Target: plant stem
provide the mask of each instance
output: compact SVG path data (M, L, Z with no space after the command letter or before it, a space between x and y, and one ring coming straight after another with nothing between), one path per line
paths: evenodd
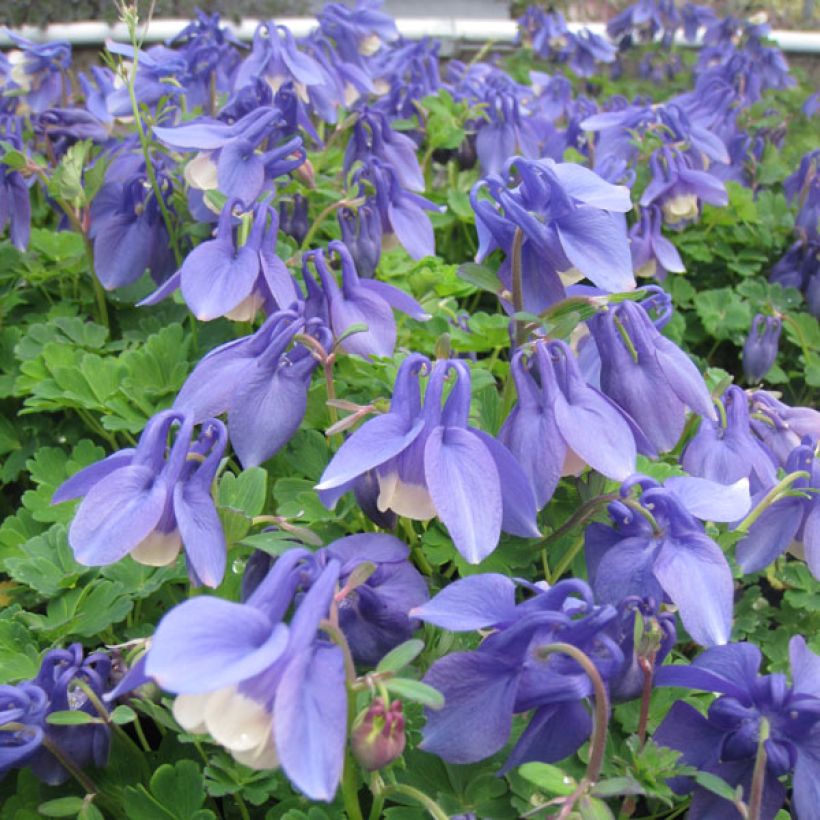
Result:
M373 802L368 816L368 820L380 820L384 804L384 784L378 772L374 772L371 779L370 789L373 796Z
M415 800L426 809L429 814L436 820L448 820L448 816L434 800L423 793L419 790L406 784L397 783L386 786L382 792L383 797L389 797L390 794L403 794Z
M541 541L536 547L545 551L549 546L558 541L575 528L593 516L602 505L618 500L618 496L614 494L605 494L592 499L581 506L567 521ZM556 582L571 564L577 552L577 548L573 547L562 559L551 574L550 583Z
M330 214L339 209L351 205L352 201L344 199L332 202L323 209L311 225L299 249L303 251L308 249L316 233L324 221Z
M780 482L770 489L753 510L741 521L736 530L740 532L748 532L749 528L755 523L762 513L778 499L779 495L790 488L798 479L811 477L807 471L796 471L784 477Z
M356 775L356 764L349 750L345 756L345 760L342 778L342 793L343 803L349 820L364 820L359 801L358 792L358 785ZM352 699L352 692L347 696Z
M250 820L250 815L246 804L244 800L239 792L235 792L233 795L236 804L239 810L242 820Z
M760 721L757 753L754 766L747 813L747 820L760 820L761 814L766 771L767 755L765 743L769 735L769 724L766 718L762 717Z
M520 313L523 309L522 254L522 249L524 238L524 231L518 226L514 235L511 254L512 298L515 313ZM515 341L517 348L522 345L526 337L526 331L523 321L515 319Z

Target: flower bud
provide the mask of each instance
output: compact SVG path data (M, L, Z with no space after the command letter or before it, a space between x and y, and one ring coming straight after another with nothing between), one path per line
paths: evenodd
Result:
M358 715L353 726L351 738L351 745L354 755L361 765L370 772L385 767L402 754L406 741L402 703L398 700L394 701L386 709L384 700L380 697L376 697L368 708Z
M781 320L777 317L767 317L757 313L753 320L751 328L743 349L742 360L743 370L749 382L756 382L760 380L768 373L776 359L781 328Z

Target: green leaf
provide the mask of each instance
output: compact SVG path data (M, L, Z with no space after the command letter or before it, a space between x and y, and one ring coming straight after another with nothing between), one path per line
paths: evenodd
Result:
M424 649L425 645L424 641L417 639L411 639L401 644L386 654L378 664L376 668L376 673L397 672L413 662Z
M38 806L38 812L45 817L69 817L77 815L84 808L84 802L83 798L77 797L64 797L48 801L43 803Z
M599 799L587 795L583 795L575 806L582 820L612 820L614 816L606 803Z
M571 794L577 786L576 781L559 768L549 764L536 762L522 764L518 769L518 774L526 780L534 785L540 790L548 794L562 796Z
M719 796L734 803L736 799L735 789L719 777L708 772L700 771L695 774L694 778L698 785Z
M399 696L433 709L441 709L444 704L444 698L442 694L432 687L419 681L403 678L388 679L385 683L388 690Z
M644 787L633 778L625 776L612 778L596 783L591 792L595 797L607 798L622 795L641 795L645 793Z
M77 820L105 820L104 816L100 810L92 803L85 803L83 807L77 816Z
M36 536L20 547L21 557L11 557L5 560L5 569L14 580L31 588L39 593L44 597L49 598L64 590L75 586L80 577L89 571L74 560L72 550L68 544L66 527L62 524L54 524L45 534Z
M472 262L468 262L458 266L457 270L457 274L459 278L481 290L496 294L501 290L502 286L498 278L497 274L485 266Z
M204 788L203 776L197 764L191 760L180 760L175 765L163 764L157 769L151 778L149 791L145 786L129 787L124 790L124 807L129 820L204 820L214 818L213 812L201 808L206 796Z
M46 722L53 725L64 726L84 725L105 722L101 719L81 710L67 710L65 711L56 711L49 714L46 719Z
M137 719L136 712L131 707L124 705L118 705L110 714L110 718L112 722L118 725L122 725L133 722Z
M71 203L86 204L82 181L83 169L93 143L88 139L74 144L68 148L51 177L48 184L48 191L56 199Z
M267 473L262 467L253 467L243 471L237 476L231 473L225 473L220 481L217 496L217 502L219 506L241 512L250 518L259 515L263 510L266 496L267 480Z
M37 674L40 664L40 655L37 644L31 634L23 624L9 618L1 618L0 623L0 679L6 683L10 683L34 678Z

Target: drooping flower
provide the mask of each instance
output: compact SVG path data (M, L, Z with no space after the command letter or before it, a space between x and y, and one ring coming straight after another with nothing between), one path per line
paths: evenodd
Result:
M820 411L810 407L791 407L780 401L777 395L764 390L756 390L750 394L750 423L755 433L773 455L779 465L785 467L789 457L794 449L801 444L802 437L809 436L815 441L820 440Z
M288 550L244 604L203 596L193 598L174 608L160 621L145 661L145 673L163 688L177 695L172 712L186 732L208 733L238 761L255 769L282 769L297 789L313 800L332 801L341 777L347 728L347 697L342 649L316 634L322 621L330 616L340 568L338 561L330 560L297 604L288 625L283 620L294 599L309 551L297 548Z
M355 324L365 324L368 330L353 334L344 339L340 346L349 353L354 353L368 358L372 356L391 356L394 350L397 331L392 309L401 311L422 322L430 318L417 301L400 289L375 279L360 279L348 248L343 242L331 241L328 245L329 256L335 253L341 264L341 288L328 266L325 253L321 250L309 251L303 255L303 268L305 281L310 278L309 265L312 261L318 274L327 304L327 311L334 338L342 338L347 330Z
M771 368L776 360L781 329L781 322L779 317L765 316L758 313L754 318L743 348L742 361L744 373L749 382L758 382L764 378Z
M671 147L665 147L655 150L649 160L652 177L640 199L640 205L646 207L655 203L661 208L666 224L672 227L681 228L697 219L700 203L704 202L719 206L726 206L728 202L728 195L723 182L707 172L696 167L691 156Z
M257 206L239 219L251 222L244 244L238 246L239 230L234 228L237 208L242 206L237 199L231 199L225 203L213 238L200 243L185 259L180 269L153 293L141 301L139 305L153 305L180 289L187 305L200 321L209 321L222 316L237 321L252 321L261 307L271 313L276 306L287 308L298 298L291 279L283 262L275 254L275 243L279 228L278 216L275 210L264 204Z
M601 375L601 388L614 402L632 417L659 452L671 450L678 441L684 428L687 407L708 419L716 420L716 414L707 388L699 371L686 354L672 342L660 334L645 310L633 302L626 301L595 316L588 324L595 341L602 364Z
M500 430L499 437L521 464L529 479L539 508L543 507L551 497L561 476L579 473L587 464L615 481L623 481L634 472L637 452L633 427L613 403L585 382L568 346L560 341L536 342L530 368L526 364L523 350L516 351L511 366L519 400Z
M366 533L340 538L315 552L311 562L307 562L302 571L302 584L305 589L329 562L338 560L340 593L337 598L339 624L348 642L354 661L365 666L374 667L383 656L397 645L411 638L419 623L407 615L411 609L426 602L429 596L426 580L408 560L410 548L394 536L380 533ZM257 550L249 560L243 580L243 601L248 599L274 563L268 554ZM369 563L374 571L362 579L359 573Z
M93 242L94 273L108 291L134 283L148 269L155 282L161 282L172 272L175 263L169 236L160 205L148 177L143 159L135 154L122 154L106 168L105 182L91 203L89 237ZM170 208L173 183L167 159L158 157L155 161L155 173L160 193L166 207Z
M147 424L136 447L122 450L78 472L61 485L54 494L52 504L83 497L69 530L69 543L78 562L92 567L114 563L129 554L135 561L151 566L163 566L175 561L180 550L184 548L192 583L216 587L222 581L226 562L225 538L211 493L211 486L227 441L225 426L217 419L203 419L198 439L191 443L194 421L184 413L166 409L155 415ZM168 438L175 427L176 432L171 445Z
M787 549L796 548L807 564L814 577L820 579L820 485L820 460L815 455L816 441L806 436L800 445L793 450L785 464L786 474L803 471L809 475L795 479L791 488L799 494L786 496L776 500L762 512L750 527L747 534L736 546L737 562L745 572L757 572L765 568ZM761 491L754 500L758 503L765 494Z
M632 208L627 187L611 185L590 170L571 163L556 163L549 159L529 160L513 157L505 165L505 178L491 175L474 186L470 194L480 243L475 261L481 261L499 247L506 257L498 273L507 290L512 292L512 252L516 230L521 229L524 237L521 249L522 308L536 314L565 297L565 289L559 274L571 271L580 273L598 287L609 292L629 290L635 287L623 213ZM484 189L492 200L478 197Z
M706 646L727 643L731 632L733 593L732 572L721 549L705 532L702 524L688 510L678 495L669 488L660 487L656 482L637 476L622 486L621 494L626 498L636 484L643 488L640 498L629 506L619 501L608 505L613 526L593 522L587 529L585 536L585 552L590 581L598 601L616 604L632 595L662 601L668 598L677 606L684 626L695 641ZM709 496L715 493L716 485L704 489Z
M337 214L342 240L347 247L355 263L356 269L360 276L369 279L373 278L381 255L381 237L382 233L381 222L378 211L371 205L363 204L355 212L348 208L340 208Z
M665 280L667 272L680 273L686 271L676 247L663 236L661 229L663 220L662 213L659 207L640 208L640 219L631 227L629 232L632 261L636 276L654 277L660 281Z
M496 548L501 530L525 537L537 537L535 501L525 473L508 449L486 433L469 426L470 371L462 360L440 360L433 365L420 354L412 354L401 365L395 382L390 412L370 419L345 442L328 465L317 487L325 503L331 507L363 475L375 469L379 485L378 508L421 521L437 516L447 527L457 549L469 563L478 563ZM441 402L446 379L453 372L456 381L443 407ZM419 375L430 373L423 409L420 396Z
M175 410L188 414L195 422L226 413L231 443L243 467L256 466L271 457L286 444L298 428L305 413L311 376L317 362L308 348L301 344L291 345L295 336L306 329L305 320L294 312L279 311L272 314L255 333L220 346L209 352L197 365L181 388L174 405ZM308 329L327 350L330 346L329 331L313 322Z
M590 735L592 724L585 702L593 693L591 681L575 660L560 654L544 654L542 650L556 642L569 643L587 653L605 682L620 672L625 658L615 641L607 634L618 616L613 606L595 606L589 587L581 580L561 581L550 589L532 588L534 595L520 604L515 603L516 582L500 574L486 573L453 581L425 605L410 612L418 618L451 631L493 630L474 651L451 653L435 662L423 680L444 694L444 707L437 711L427 710L421 748L453 763L471 763L493 755L505 745L511 732L513 715L534 710L531 719L502 768L502 773L529 761L556 762L575 752Z
M759 743L762 739L766 754L761 817L773 818L785 801L786 790L779 780L786 774L793 773L792 803L797 820L809 820L817 815L820 776L820 658L808 648L803 637L795 636L788 642L792 677L791 686L783 673L760 675L761 653L757 647L747 642L709 648L688 665L665 666L656 676L656 685L690 688L719 693L705 716L683 700L674 704L652 737L655 743L682 751L681 762L719 777L733 787L742 786L743 800L748 804ZM678 792L692 791L693 797L689 813L692 820L731 820L738 815L736 807L721 796L688 780L675 780L672 785Z
M96 717L98 712L85 692L78 685L81 681L100 699L110 683L111 663L109 656L99 651L84 656L82 644L74 643L67 649L53 649L44 654L37 677L14 686L0 685L0 779L12 768L29 767L42 782L53 786L65 783L71 776L58 759L42 743L46 739L70 759L74 765L81 769L89 765L102 766L107 762L109 746L109 727L103 722L78 725L58 725L47 723L47 716L54 712L81 711ZM23 728L11 729L9 723L21 724Z
M8 224L11 244L20 251L25 250L29 242L31 226L31 209L29 188L22 174L17 170L13 170L4 164L0 164L0 231L4 230ZM22 122L19 118L9 117L2 125L2 139L18 150L23 152Z
M71 45L68 41L59 40L46 43L35 43L7 29L3 32L18 48L5 55L10 69L6 76L6 86L2 91L19 93L32 112L37 114L58 104L61 100L67 81L65 73L71 64Z
M696 434L687 444L681 456L681 466L691 475L703 477L722 484L732 484L743 478L749 478L751 493L771 487L776 482L776 463L765 446L754 436L751 430L747 396L738 386L730 386L725 392L717 407L720 412L717 420L703 419Z

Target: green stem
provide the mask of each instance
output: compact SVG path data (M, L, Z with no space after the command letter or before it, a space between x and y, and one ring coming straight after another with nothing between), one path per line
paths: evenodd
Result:
M619 499L616 494L605 494L592 499L581 506L567 521L541 541L535 548L544 550L561 539L567 534L597 513L598 509L603 505ZM568 559L565 555L552 574L551 583L554 583L574 560L574 554Z
M353 203L345 198L328 204L319 214L310 227L299 249L303 251L308 249L316 233L326 218L332 213L340 208L345 207Z
M767 718L761 718L759 730L757 754L754 767L747 813L747 820L760 820L761 814L766 771L767 755L765 743L769 735L769 724Z
M137 74L140 44L137 37L136 28L136 19L129 26L129 31L133 52L132 68L129 73L127 83L129 98L146 167L146 173L161 212L169 238L177 266L182 265L182 257L178 243L174 224L159 186L151 155L151 142L146 133L135 92L135 83Z
M517 226L514 236L511 253L512 299L515 313L519 313L523 310L522 251L524 233L521 228ZM526 329L523 321L515 319L515 334L516 346L520 347L526 339Z
M341 784L343 803L349 820L364 820L358 796L358 784L356 774L356 764L349 750L345 756L345 760ZM349 693L349 697L352 701L352 693Z
M780 494L789 489L793 483L802 478L810 478L809 473L805 471L796 471L786 476L769 491L765 495L758 504L741 522L736 529L738 532L748 532L749 528L753 525L764 511L779 498Z
M382 779L378 772L374 772L371 779L370 789L373 796L373 802L368 816L368 820L379 820L381 817L385 799L384 796L384 784Z
M419 790L406 784L397 783L386 786L382 792L383 797L388 797L392 794L402 794L415 800L426 809L429 814L436 820L448 820L448 816L434 800L423 793Z
M235 792L233 795L236 804L239 810L242 820L250 820L250 815L246 804L244 800L239 792Z

